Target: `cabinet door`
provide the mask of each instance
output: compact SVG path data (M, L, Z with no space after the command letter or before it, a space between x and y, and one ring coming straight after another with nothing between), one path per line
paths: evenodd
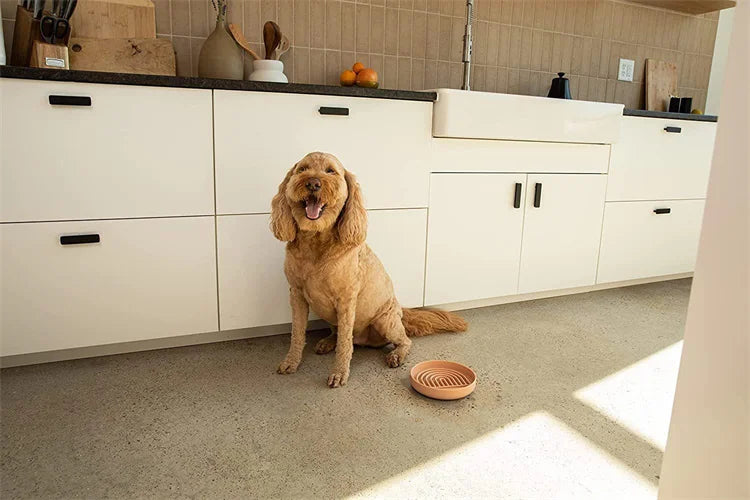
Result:
M367 243L379 258L392 279L397 299L403 307L421 307L423 303L425 256L425 250L427 226L427 209L414 209L412 210L377 210L368 212L368 224Z
M525 192L523 188L526 178L526 174L432 174L431 179L428 227L427 271L425 305L431 305L465 301L514 294L517 290L524 200ZM517 209L514 205L517 183L520 189Z
M0 296L0 334L2 355L13 355L217 331L215 237L213 217L171 218L71 222L0 224ZM83 240L80 235L89 235L91 239Z
M607 178L603 175L556 175L533 174L528 176L527 192L519 285L519 293L525 293L590 285L595 283Z

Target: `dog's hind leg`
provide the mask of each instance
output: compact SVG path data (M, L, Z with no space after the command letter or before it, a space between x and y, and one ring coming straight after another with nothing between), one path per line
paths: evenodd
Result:
M388 309L385 313L373 320L372 325L387 341L394 344L395 348L385 356L387 365L394 368L400 366L405 359L410 349L412 340L407 337L402 321L402 314L400 306L394 301L394 305Z
M318 341L314 349L315 353L320 354L326 354L331 352L335 350L336 345L337 341L337 333L336 326L330 325L331 334L324 338Z

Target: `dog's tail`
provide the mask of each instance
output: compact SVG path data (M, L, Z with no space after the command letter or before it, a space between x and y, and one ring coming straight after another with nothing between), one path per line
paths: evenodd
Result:
M459 332L465 332L468 327L468 323L462 318L454 313L438 310L413 309L403 308L402 322L406 331L407 336L412 337L420 337L438 333Z

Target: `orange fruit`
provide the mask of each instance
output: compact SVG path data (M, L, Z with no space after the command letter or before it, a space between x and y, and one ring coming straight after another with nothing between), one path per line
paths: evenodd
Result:
M376 72L371 68L365 68L360 71L357 75L356 80L356 84L361 87L378 88L378 76Z
M357 75L353 71L349 70L346 70L341 73L340 78L340 82L341 86L351 86L355 84L356 79Z
M362 70L366 68L365 67L361 62L357 62L353 65L352 69L354 73L358 73Z

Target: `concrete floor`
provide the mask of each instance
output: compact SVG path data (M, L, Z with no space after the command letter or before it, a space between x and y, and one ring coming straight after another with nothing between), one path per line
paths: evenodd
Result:
M332 357L312 354L311 348L323 332L310 333L304 361L297 375L281 376L274 373L288 346L287 335L6 369L2 371L0 426L2 431L1 496L5 498L79 497L328 498L352 496L401 498L476 497L511 498L647 498L655 495L662 454L658 440L648 438L649 430L628 428L628 415L616 416L619 395L630 402L619 408L661 408L661 413L649 417L664 435L679 353L647 372L635 386L617 374L681 341L691 280L680 280L466 311L470 333L417 338L405 367L387 369L381 349L355 349L350 383L342 389L328 389L324 383ZM474 368L479 380L476 392L464 400L445 403L424 398L410 390L407 371L418 361L440 358L461 361Z

